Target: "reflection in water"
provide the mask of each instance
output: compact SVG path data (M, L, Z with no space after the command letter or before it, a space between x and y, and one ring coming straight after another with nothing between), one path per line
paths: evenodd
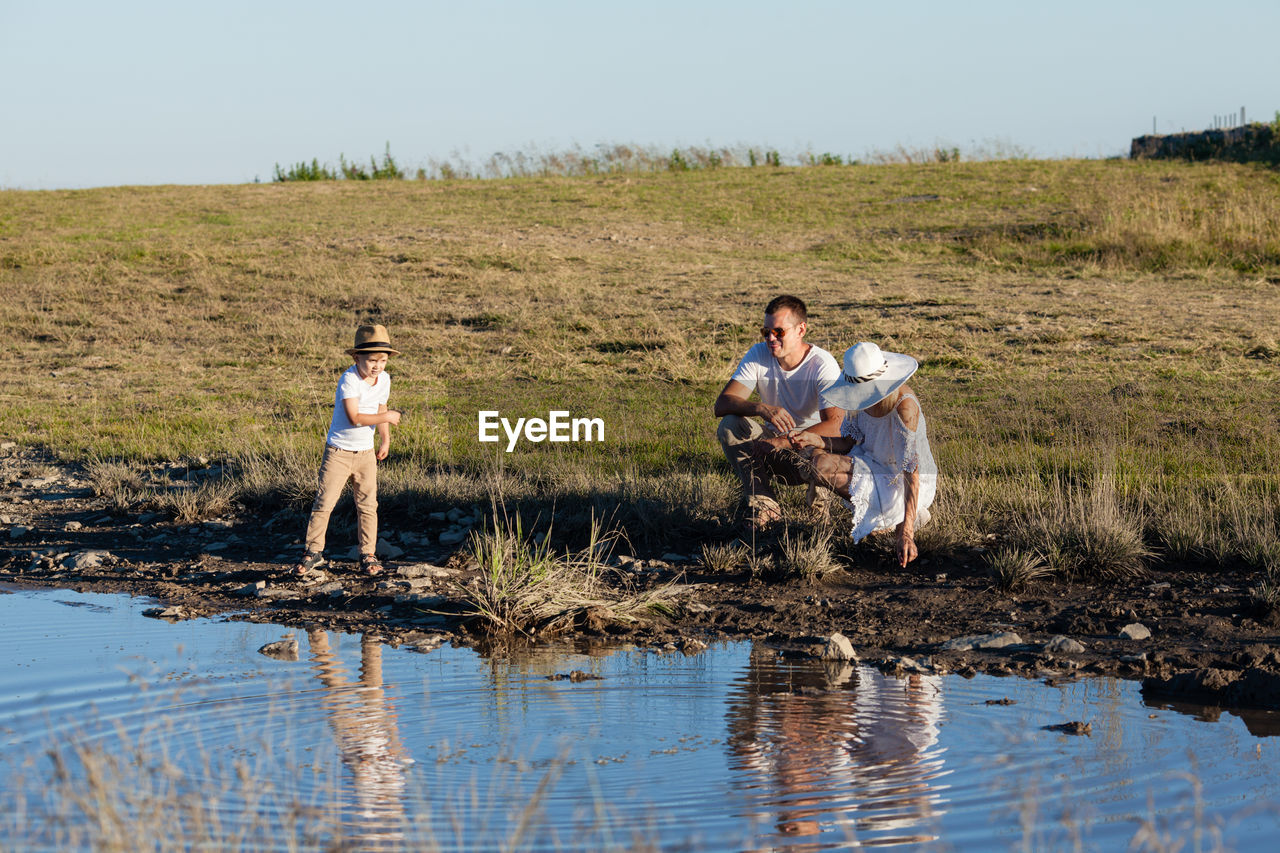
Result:
M763 646L752 650L749 667L733 697L728 712L732 768L746 776L745 786L756 810L750 817L775 825L779 834L798 840L781 846L790 850L821 849L874 833L877 844L920 842L936 838L927 831L936 826L943 812L942 788L936 781L943 773L942 749L936 745L942 710L940 677L915 675L902 679L886 676L872 668L844 663L785 662Z
M328 633L313 628L307 632L311 660L326 691L322 704L335 735L343 763L350 772L353 782L356 811L352 826L347 827L355 846L362 849L403 839L406 817L404 797L408 759L398 733L394 709L385 696L382 678L382 645L374 635L364 634L361 639L361 665L359 681L352 680L330 648Z

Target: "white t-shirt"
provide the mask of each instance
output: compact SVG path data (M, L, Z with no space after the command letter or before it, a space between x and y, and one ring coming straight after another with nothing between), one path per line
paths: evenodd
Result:
M327 444L343 450L354 451L374 449L375 426L355 426L347 417L343 400L357 398L357 412L361 414L376 414L380 406L386 404L389 398L390 376L385 372L379 374L376 384L371 386L360 376L357 366L353 364L341 376L336 390L333 414L326 440Z
M758 393L762 403L773 406L780 406L790 413L799 429L809 428L820 421L819 411L822 407L821 394L841 376L841 368L832 355L818 346L809 345L809 351L800 365L791 371L782 370L778 361L770 352L766 342L761 341L750 348L740 362L731 379ZM763 425L767 431L775 432L767 422Z

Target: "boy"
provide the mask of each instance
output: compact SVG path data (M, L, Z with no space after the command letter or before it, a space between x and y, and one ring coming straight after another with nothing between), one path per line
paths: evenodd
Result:
M375 553L377 538L376 460L387 458L390 445L390 425L399 425L400 412L387 409L391 377L384 372L390 356L401 354L390 346L388 331L381 325L362 325L356 331L354 347L345 351L355 363L343 373L339 381L323 459L319 474L319 486L307 527L303 560L293 569L295 574L304 575L325 565L323 553L329 517L348 479L353 480L353 494L357 512L361 570L371 577L379 574L384 570ZM374 447L375 430L379 439L376 454Z

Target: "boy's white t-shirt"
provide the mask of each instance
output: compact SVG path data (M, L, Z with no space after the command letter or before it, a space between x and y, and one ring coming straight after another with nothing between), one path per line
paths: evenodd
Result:
M809 345L809 351L800 365L790 371L783 370L769 350L767 343L762 341L752 346L741 360L731 379L758 393L761 401L768 405L782 407L792 415L798 430L815 425L820 421L821 394L841 377L841 368L830 353L815 345ZM764 425L767 431L775 432L767 421Z
M351 423L345 411L344 400L357 398L357 412L361 414L376 414L381 406L386 404L389 398L390 376L385 372L379 374L375 385L370 385L360 376L357 366L353 364L341 376L336 390L333 414L326 440L327 444L343 450L354 451L374 449L375 426L357 426Z

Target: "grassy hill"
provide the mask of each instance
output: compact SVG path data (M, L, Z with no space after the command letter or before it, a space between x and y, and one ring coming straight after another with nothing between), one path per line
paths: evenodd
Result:
M793 292L811 305L810 340L837 354L862 338L920 357L919 391L945 479L937 522L922 531L922 548L954 551L1002 540L1023 548L1151 550L1157 560L1280 566L1280 352L1280 174L1255 166L1121 161L1011 161L906 165L729 168L670 173L467 181L319 182L240 186L119 188L60 192L0 192L0 326L7 341L0 436L92 464L102 490L124 504L168 500L139 474L144 463L201 456L225 461L232 478L206 488L207 512L237 501L256 507L307 506L338 372L358 322L383 322L404 356L393 360L393 405L408 411L383 474L383 513L405 525L426 511L499 497L574 529L591 510L609 515L636 541L730 538L736 486L715 445L711 401L757 333L763 305L776 293ZM532 418L557 408L606 421L603 444L522 444L513 454L476 440L479 409Z

